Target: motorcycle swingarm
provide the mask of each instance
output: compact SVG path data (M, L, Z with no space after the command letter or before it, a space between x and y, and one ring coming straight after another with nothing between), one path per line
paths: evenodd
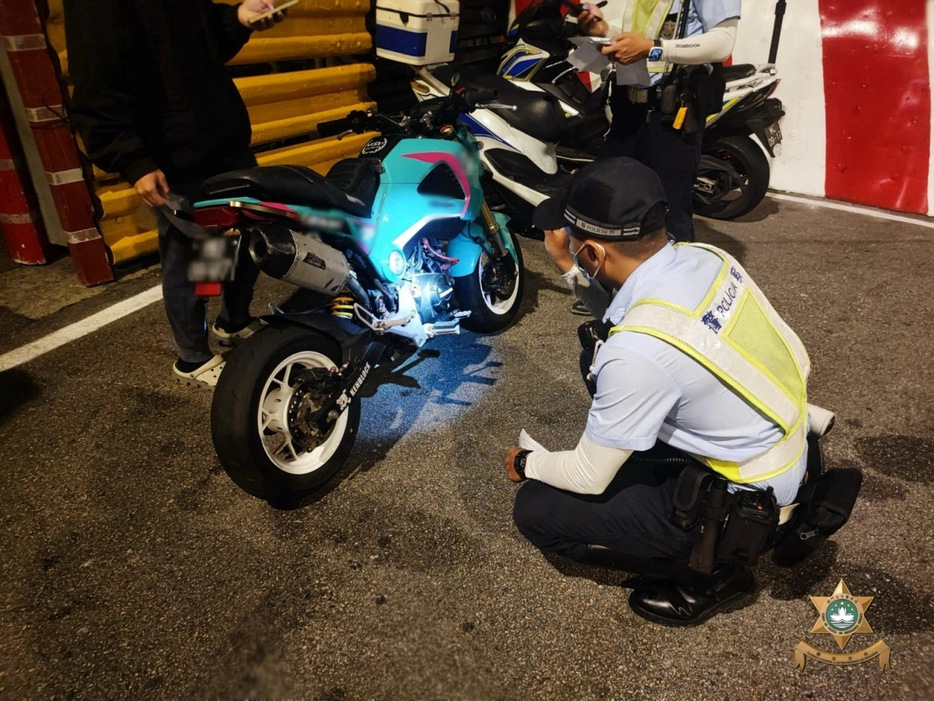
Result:
M311 416L308 422L317 426L318 430L325 434L339 417L349 406L366 381L371 371L382 357L387 347L382 341L375 340L369 343L358 363L354 364L347 364L340 372L347 373L338 380L339 384L329 393L329 397L322 407Z

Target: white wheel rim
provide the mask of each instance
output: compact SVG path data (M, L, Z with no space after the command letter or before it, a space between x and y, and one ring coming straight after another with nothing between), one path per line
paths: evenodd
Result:
M496 301L493 296L484 289L483 280L483 273L485 265L489 263L489 256L485 253L483 253L477 267L478 280L481 294L485 304L490 311L498 315L503 315L508 313L512 308L518 296L520 283L518 264L510 252L510 257L516 269L516 277L511 295L507 298L502 300Z
M291 475L306 475L318 470L329 461L336 451L345 433L348 419L347 411L342 412L325 440L309 452L302 451L294 445L293 437L289 429L287 413L289 404L298 386L290 384L293 368L332 368L337 366L326 356L312 351L301 351L282 360L269 375L263 388L257 410L257 428L261 443L268 458L279 469ZM268 429L272 435L265 434Z

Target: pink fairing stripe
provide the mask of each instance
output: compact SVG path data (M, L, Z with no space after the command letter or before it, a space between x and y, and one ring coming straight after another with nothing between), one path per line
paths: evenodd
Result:
M466 214L469 208L471 199L471 192L467 175L462 163L457 157L450 153L444 152L425 152L416 154L405 154L404 157L432 164L445 163L451 167L465 195L465 202L461 214L462 217Z

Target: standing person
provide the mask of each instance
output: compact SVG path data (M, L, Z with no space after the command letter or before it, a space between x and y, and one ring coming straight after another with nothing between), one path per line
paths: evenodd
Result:
M94 3L64 0L69 71L75 87L69 111L91 161L106 172L118 172L157 214L165 309L179 353L172 370L178 382L215 386L225 361L208 348L205 299L196 297L187 277L188 240L159 213L171 191L196 200L203 180L220 173L257 164L249 150L251 130L248 112L224 64L239 52L255 29L265 29L283 18L281 13L249 23L273 7L267 0L246 0L240 5L217 4L209 0L98 0ZM235 282L225 286L222 310L212 330L222 344L249 337L255 325L248 312L258 271L248 256L240 256Z
M524 483L515 499L514 519L519 531L539 549L592 564L612 564L628 571L668 577L634 589L629 603L636 613L655 622L688 626L750 601L755 587L748 558L722 561L719 567L702 575L687 569L695 543L692 532L670 521L676 495L683 496L682 476L712 479L737 503L740 493L768 518L795 499L806 470L808 415L805 393L810 361L799 339L777 314L743 268L724 251L696 244L670 245L665 229L666 193L656 173L634 159L619 157L599 160L580 169L563 197L546 200L535 212L555 229L562 225L570 229L571 255L577 265L607 289L618 289L605 311L604 320L612 329L591 363L596 389L585 430L574 450L553 452L512 448L504 462L510 480ZM628 461L634 451L649 451L657 441L698 459L706 468L675 468Z
M724 85L719 64L732 54L742 0L623 0L622 28L612 28L594 5L586 5L578 18L579 31L587 35L612 38L613 42L601 50L625 66L647 61L648 75L627 70L626 85L614 85L611 100L612 122L606 145L607 156L630 156L651 167L660 177L665 189L669 206L666 222L667 233L676 241L694 241L692 194L697 171L706 116L721 110ZM684 38L677 39L681 20Z

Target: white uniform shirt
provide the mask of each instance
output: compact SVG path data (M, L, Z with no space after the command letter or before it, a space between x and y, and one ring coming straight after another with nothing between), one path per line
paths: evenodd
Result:
M650 449L658 439L686 452L721 460L738 462L760 455L783 436L780 428L763 417L690 356L657 338L637 332L622 332L612 335L599 351L594 368L597 378L597 389L589 414L585 436L600 446L639 451ZM613 299L604 318L616 326L634 303L642 299L662 297L689 309L695 309L706 295L721 269L722 260L704 249L668 245L637 268ZM751 484L762 489L771 486L780 505L792 503L804 474L806 463L806 452L798 464L775 478Z

